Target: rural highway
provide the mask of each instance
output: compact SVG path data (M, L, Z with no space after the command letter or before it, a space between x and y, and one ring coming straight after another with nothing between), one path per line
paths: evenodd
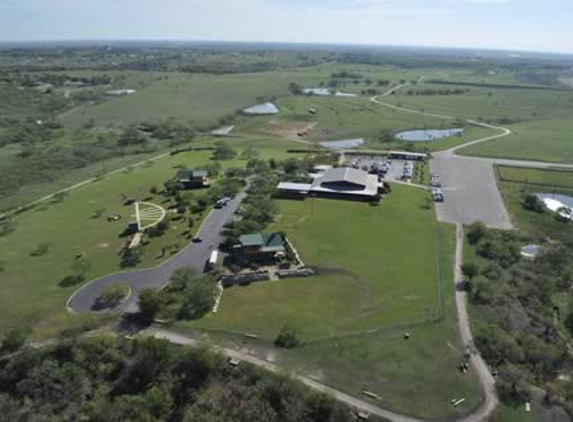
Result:
M222 209L213 209L203 222L196 235L204 240L200 243L191 243L169 260L161 265L154 268L122 272L105 276L95 280L83 286L74 293L67 302L67 309L76 313L94 313L109 312L109 310L97 310L93 309L94 302L104 289L110 285L119 283L129 286L131 290L130 296L113 310L113 312L133 311L137 309L138 292L146 288L160 288L166 284L174 271L179 268L186 267L195 270L198 274L202 273L212 250L217 248L222 239L221 234L225 224L231 220L246 195L246 191L244 190Z

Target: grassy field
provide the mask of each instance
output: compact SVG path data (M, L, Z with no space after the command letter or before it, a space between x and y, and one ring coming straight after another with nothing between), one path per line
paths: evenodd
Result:
M317 201L311 218L306 203L281 203L281 210L298 208L296 215L284 214L275 227L285 229L308 263L333 268L343 265L356 274L340 276L335 273L303 280L293 280L234 288L225 291L219 313L197 323L179 323L173 328L186 332L200 333L203 339L250 352L357 396L365 388L380 395L379 405L401 412L427 418L452 418L471 411L478 403L481 394L474 373L462 375L456 368L465 352L458 339L453 292L453 260L455 244L454 226L434 224L432 212L423 209L425 192L397 186L392 195L377 208L370 208L363 204L335 202L354 216L337 225L337 230L323 230L319 233L308 225L309 221L321 227L323 219L332 224L337 214L327 201ZM300 347L288 351L272 348L271 341L285 322L297 327L305 343ZM415 318L430 316L435 312L437 304L435 276L436 256L436 239L439 245L438 261L440 265L444 308L443 319L415 324ZM339 337L347 327L366 329L383 326L375 333ZM238 334L224 333L228 330L264 335L261 340L248 340ZM379 309L372 315L362 315L365 306L378 302ZM450 399L466 397L466 405L456 409L451 406ZM358 235L353 233L363 222L368 222L368 230L363 227ZM326 331L328 338L308 341L311 335L323 336ZM378 276L393 273L397 274L389 281ZM370 289L360 277L372 277ZM404 331L411 334L411 340L404 340ZM353 211L354 207L367 207Z
M272 339L286 322L300 330L302 337L306 339L327 337L434 318L438 313L438 288L436 279L435 238L432 209L428 204L426 192L396 186L395 192L384 200L379 208L362 203L316 199L307 201L277 201L279 208L279 219L269 230L285 231L307 264L317 269L321 276L278 283L265 283L227 289L219 312L195 324L207 328L223 328L237 332L253 332ZM409 265L414 256L417 266Z
M567 182L567 173L533 169L509 169L502 167L502 174L509 174L516 179L526 180L531 183L504 182L498 177L498 186L513 221L524 235L540 241L548 237L568 241L573 241L573 226L556 220L555 214L549 211L542 213L531 212L522 208L521 202L525 193L555 193L573 196L573 188L555 187L554 182L559 181ZM531 185L532 181L548 186Z
M542 186L545 188L564 188L573 189L573 171L569 170L556 170L552 171L537 169L502 166L497 166L498 179L503 182L510 182L519 183L525 185Z
M469 126L463 135L432 142L412 143L398 141L390 142L381 142L378 137L383 129L388 129L395 133L403 130L433 128L452 128L451 121L406 113L371 103L369 98L335 98L312 96L286 96L276 101L281 110L281 117L261 117L245 119L238 129L247 133L263 133L286 136L296 139L296 134L312 127L307 136L300 139L313 143L331 140L351 139L361 137L367 140L366 148L428 150L433 151L451 147L496 133L489 129ZM316 115L309 115L309 107L319 111Z
M514 133L508 137L466 148L459 152L468 155L475 155L560 162L573 162L573 152L569 135L573 127L571 117L573 113L573 93L547 91L470 88L470 92L461 95L443 96L407 96L404 88L399 94L388 97L388 101L401 106L427 112L450 115L460 118L486 120L510 128ZM439 85L422 85L415 88L439 88ZM514 119L514 124L504 124L500 119Z
M573 146L570 135L573 130L573 113L568 117L547 118L520 123L508 126L514 133L509 136L496 140L468 147L458 151L462 154L468 155L543 161L561 163L573 163Z
M179 165L185 165L191 168L209 163L211 152L205 151L185 153L156 161L150 165L145 165L96 182L73 191L60 201L48 201L31 211L23 213L12 219L16 230L0 238L0 260L4 269L0 274L0 287L3 293L0 297L0 333L12 328L32 325L41 332L46 329L55 330L71 323L71 316L67 314L64 305L68 297L78 287L64 288L57 286L61 279L74 273L73 265L77 254L84 253L87 266L86 281L119 270L119 258L117 254L124 241L117 236L133 217L134 211L132 207L124 207L121 202L122 194L141 200L149 196L149 190L152 186L161 187L163 182L174 175ZM188 242L179 235L186 229L185 224L172 224L170 230L162 237L152 241L146 248L140 268L157 265L162 261L158 257L162 247L182 248ZM280 144L262 140L254 143L258 146L262 158L287 156ZM49 244L49 252L42 256L30 255L39 244ZM122 222L108 223L105 216L116 212L123 216ZM235 146L239 151L244 147L253 145L254 141L238 139ZM244 166L244 160L223 161L224 166ZM101 218L91 218L95 210L104 210ZM193 229L197 229L203 216L199 215ZM160 202L163 198L152 196L151 202Z

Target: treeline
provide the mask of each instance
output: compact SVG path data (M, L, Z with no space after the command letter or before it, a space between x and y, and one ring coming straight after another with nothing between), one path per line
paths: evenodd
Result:
M75 86L91 86L108 85L113 82L113 78L106 74L89 76L89 77L72 76L67 74L57 73L14 73L4 75L0 77L0 81L26 87L35 87L40 85L47 84L59 87L67 85Z
M74 421L83 420L107 422L221 422L226 421L243 422L343 422L352 418L350 410L326 395L312 391L288 377L263 371L248 364L230 365L224 357L205 347L181 348L170 345L167 341L145 338L130 341L117 339L109 334L82 338L63 340L54 345L37 350L27 349L11 358L0 362L0 419L7 421Z
M484 358L497 376L496 385L500 398L504 403L515 405L534 400L558 413L566 412L573 417L573 384L556 382L561 374L571 370L572 354L569 344L573 330L573 299L570 294L573 277L573 254L569 248L557 243L543 245L545 251L533 261L522 259L520 251L524 241L514 233L489 230L478 222L468 228L467 240L481 258L478 265L472 263L464 265L463 271L468 281L469 297L474 310L476 324L475 343Z
M460 95L468 93L470 89L435 89L428 88L424 89L412 90L407 90L406 93L409 96L437 96L435 95L441 96Z
M82 129L73 130L63 129L57 121L50 119L39 121L32 119L0 118L0 141L0 147L13 144L18 146L19 152L9 160L5 160L2 165L2 178L0 178L0 195L8 196L30 183L50 183L72 170L86 167L113 158L152 153L166 147L172 147L191 142L196 134L193 128L179 123L172 119L157 123L147 123L143 125L131 125L118 134L114 131L104 132L92 130L94 122L87 122ZM67 145L60 140L70 138L75 141ZM102 163L102 173L106 169Z
M536 90L559 91L570 91L570 89L551 86L531 85L503 84L484 83L472 82L453 81L449 81L438 79L433 79L425 82L430 84L447 85L454 85L471 87L484 88L506 89L529 90Z

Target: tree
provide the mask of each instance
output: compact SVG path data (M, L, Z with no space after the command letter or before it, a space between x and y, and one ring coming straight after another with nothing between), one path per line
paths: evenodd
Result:
M473 278L479 274L479 267L474 263L467 263L462 265L461 270L463 275L471 282Z
M394 134L392 130L388 129L380 129L378 137L381 142L388 143L394 141Z
M229 160L234 158L237 156L237 152L233 149L225 142L220 141L215 144L215 149L213 152L213 160Z
M303 91L301 86L294 82L291 82L288 87L288 90L291 94L296 95L300 95Z
M526 210L531 211L538 213L543 213L545 209L545 207L543 203L536 195L530 194L526 194L523 199L521 203L522 207Z
M277 347L290 349L295 347L299 345L300 341L298 338L297 331L293 328L288 325L284 325L274 342L275 346Z
M3 340L1 345L0 350L5 353L13 353L21 349L24 345L31 334L29 330L18 329L10 331L6 334Z
M129 294L130 290L128 286L120 284L115 284L106 287L95 300L94 307L97 309L110 308L114 308L120 304Z
M483 223L477 222L472 224L468 227L467 234L467 239L470 244L475 245L487 234L487 229Z
M142 317L149 320L154 320L157 314L161 311L164 306L163 296L162 298L161 292L155 290L151 288L147 288L142 290L139 294L139 312Z
M187 287L184 299L178 313L178 318L186 320L190 320L199 319L212 310L215 303L215 285L213 281L210 277L202 277L196 279Z

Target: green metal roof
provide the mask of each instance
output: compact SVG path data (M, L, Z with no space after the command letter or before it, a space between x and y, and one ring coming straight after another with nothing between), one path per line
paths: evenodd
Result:
M269 234L259 233L249 234L240 236L239 240L243 247L261 247L262 252L275 252L284 251L285 246L285 242L283 238L280 234L276 233Z
M179 170L177 173L177 179L180 181L190 181L194 179L202 178L207 177L208 173L206 171L202 170Z

